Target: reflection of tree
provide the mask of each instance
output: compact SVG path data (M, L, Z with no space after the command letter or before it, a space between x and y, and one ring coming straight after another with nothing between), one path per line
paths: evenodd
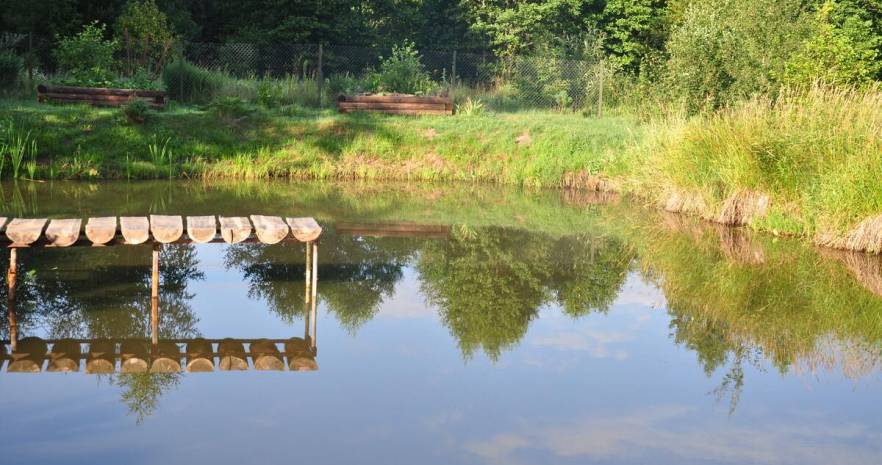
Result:
M111 382L123 389L121 399L127 406L131 415L135 416L137 425L141 423L157 409L159 399L164 393L176 387L180 382L181 375L177 373L134 373L130 374L120 374L112 377Z
M559 303L572 316L581 316L593 310L605 311L617 294L624 281L632 256L620 243L610 239L592 239L578 236L556 239L526 231L501 228L482 228L478 230L460 227L454 229L449 241L427 245L421 254L419 264L423 291L430 303L438 307L443 321L457 339L465 357L470 357L479 347L492 359L497 359L503 350L516 344L526 332L529 324L544 303Z
M319 258L319 295L329 310L336 315L342 326L353 331L375 315L384 299L392 295L395 284L402 278L402 269L413 254L415 247L412 241L396 239L365 238L335 235L331 230L322 235ZM264 299L271 309L286 321L290 322L302 316L304 292L304 253L302 246L290 244L267 246L260 244L238 244L228 247L225 258L226 268L239 268L249 284L249 297Z
M556 299L566 313L574 317L583 316L595 311L606 313L616 298L625 280L635 254L620 241L607 237L596 237L584 235L562 237L553 243L548 260L551 266L552 274L550 285L555 291Z
M82 248L29 250L20 254L21 267L31 278L20 281L16 297L18 312L46 330L52 338L144 337L150 334L150 247L125 246L98 249ZM160 279L160 337L192 337L198 334L195 326L197 319L188 305L193 296L187 289L189 281L204 279L204 275L197 267L198 263L193 245L169 245L163 247L161 254Z
M28 335L38 328L43 328L51 339L70 338L146 338L150 333L150 307L151 247L124 246L124 247L19 250L19 277L16 289L16 305L20 336ZM204 274L198 270L198 262L193 245L163 245L160 261L160 286L159 337L164 338L190 338L199 336L196 326L198 320L189 305L193 295L187 288L191 281L204 279ZM140 423L155 410L161 395L179 384L179 374L144 374L113 375L111 382L123 388L122 400ZM9 336L6 317L1 319L4 335ZM8 266L8 256L1 261L4 269ZM6 301L6 285L2 289L2 300Z

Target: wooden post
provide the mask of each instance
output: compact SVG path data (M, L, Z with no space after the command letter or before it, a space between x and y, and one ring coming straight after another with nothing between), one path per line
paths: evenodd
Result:
M14 352L17 347L17 321L15 309L15 293L17 273L17 249L13 247L10 251L9 267L7 275L7 283L8 287L7 302L9 329L9 335L11 348Z
M318 254L318 246L315 241L313 244L312 270L311 301L311 324L312 328L311 341L312 348L315 348L316 344L316 330L317 326L316 319L317 297Z
M152 259L151 292L151 337L154 348L158 343L158 303L159 281L159 260L161 245L155 242L153 246Z
M311 261L312 243L308 241L305 245L306 254L305 273L305 303L310 303L311 281Z
M318 93L319 101L319 106L323 105L322 104L323 98L323 45L320 43L318 46L317 74Z

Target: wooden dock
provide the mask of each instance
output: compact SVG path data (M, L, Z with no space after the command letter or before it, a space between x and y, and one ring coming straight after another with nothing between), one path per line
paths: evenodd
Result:
M58 219L34 218L12 218L0 217L0 243L10 248L39 247L67 247L75 245L98 246L123 244L134 245L150 242L163 244L195 242L200 243L223 242L231 244L242 242L260 242L266 244L275 244L286 240L307 243L315 241L320 237L322 229L314 219L309 217L289 217L254 215L247 217L151 215L147 216L105 217Z
M86 373L110 373L118 368L121 373L153 372L179 372L185 367L187 371L244 370L251 364L256 370L283 370L285 366L294 371L315 370L316 310L318 275L318 240L322 232L321 226L311 217L287 217L256 215L245 217L152 215L142 216L52 219L40 218L0 218L0 244L10 248L9 266L7 274L7 305L9 340L0 343L0 368L8 359L7 372L40 372L48 362L46 371L78 371L82 360L86 360ZM304 337L285 340L250 340L224 339L159 340L159 285L160 251L166 244L185 243L252 243L275 244L285 241L295 241L305 244L305 294L306 324ZM72 339L48 341L33 337L19 339L15 300L18 269L18 250L24 248L88 246L134 245L152 243L151 308L151 337L149 341L138 339L114 340L80 340Z
M86 374L131 373L164 373L256 370L263 371L318 371L316 360L317 351L312 337L308 334L303 338L295 337L287 339L207 339L203 338L183 339L162 339L154 343L146 339L73 339L46 340L35 337L25 337L12 344L10 340L0 343L0 370L4 365L9 373L79 372L84 365Z

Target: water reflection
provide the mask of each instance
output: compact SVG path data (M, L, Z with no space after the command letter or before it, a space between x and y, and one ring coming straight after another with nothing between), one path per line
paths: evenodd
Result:
M793 450L827 438L828 445L815 449L830 462L866 462L871 453L841 449L830 430L851 426L861 407L829 420L780 414L776 403L802 392L797 383L822 377L830 399L857 405L876 394L848 392L858 380L877 379L882 365L882 267L879 258L819 250L791 241L752 235L749 231L718 227L588 196L432 187L410 191L363 186L293 185L280 189L260 185L212 186L187 184L175 189L135 186L64 187L76 201L51 212L49 196L21 208L50 215L104 208L108 197L129 196L132 210L184 214L229 213L299 209L317 214L324 227L318 296L323 313L323 370L312 379L315 407L375 420L394 408L402 417L412 411L444 418L434 422L469 434L453 438L475 457L507 464L523 457L617 462L634 450L659 452L659 462L678 463L678 458L725 462L775 462L775 440ZM16 326L23 336L39 333L50 339L93 338L147 339L151 334L149 248L119 247L102 250L22 251ZM243 244L217 249L217 258L193 245L164 248L157 330L160 340L176 340L185 353L187 344L212 332L204 324L214 312L234 304L211 283L226 278L257 310L271 316L263 326L307 338L315 323L304 309L305 256L300 248ZM108 377L139 422L200 377L145 373ZM630 326L614 327L638 308L640 318L657 319L660 342ZM401 322L389 316L398 305L428 318ZM269 392L276 384L292 404L289 385L252 375ZM471 408L495 427L463 426ZM723 420L699 401L704 396L720 404ZM652 298L636 297L629 287L636 283L651 291ZM860 442L876 433L858 430L848 439ZM829 414L832 409L815 398L810 406ZM374 393L378 384L386 387L389 403ZM504 424L502 411L512 411L517 420ZM725 438L734 437L750 447L733 447ZM408 433L422 418L407 417ZM278 366L278 359L270 352L265 366ZM0 331L8 339L11 326L3 320ZM221 400L238 386L224 384ZM759 407L773 409L764 417L756 413ZM285 356L284 339L274 339Z

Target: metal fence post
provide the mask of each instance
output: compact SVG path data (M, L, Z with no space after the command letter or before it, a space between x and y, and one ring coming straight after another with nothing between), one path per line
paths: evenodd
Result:
M452 60L452 64L450 80L451 83L454 87L456 84L456 74L457 56L457 52L455 49L453 52Z

